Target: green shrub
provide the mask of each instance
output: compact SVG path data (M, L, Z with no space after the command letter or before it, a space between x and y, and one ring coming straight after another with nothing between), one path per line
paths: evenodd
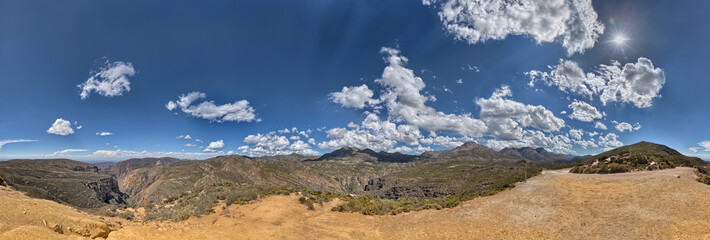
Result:
M329 202L336 198L344 198L348 195L326 192L316 191L304 191L300 194L304 195L299 198L299 203L303 204L307 206L309 210L315 210L315 204L319 204L322 207L324 203Z
M227 206L228 206L235 203L240 204L248 203L249 202L258 198L259 194L257 189L247 189L243 191L232 191L228 193L227 194L225 198L225 202Z
M170 197L168 201L173 206L167 207L149 207L146 204L146 214L143 220L147 221L160 220L164 220L181 221L187 219L191 216L198 216L215 212L213 207L222 200L228 206L234 204L245 204L264 196L275 194L290 194L291 190L284 188L249 185L234 183L223 183L225 184L215 185L197 189L193 189L190 193L184 193L180 195Z
M457 206L463 202L472 199L474 196L461 194L462 195L447 195L446 197L436 198L410 198L388 199L384 199L371 196L347 197L345 198L343 203L333 208L332 211L349 212L358 212L367 215L394 215L405 212L429 209L435 209L439 210L445 208L449 208Z
M131 211L125 211L121 213L118 216L125 219L129 220L133 220L135 217L134 213Z
M704 183L710 185L710 166L707 166L703 167L697 167L698 171L698 176L699 178L697 180L702 183Z

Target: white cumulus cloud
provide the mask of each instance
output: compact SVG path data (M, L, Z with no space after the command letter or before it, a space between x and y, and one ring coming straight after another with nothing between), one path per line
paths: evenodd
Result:
M295 140L292 144L289 140L289 137L281 135L277 135L276 132L270 132L266 134L247 135L244 140L245 145L237 149L250 156L282 155L286 155L294 153L304 155L319 155L319 153L311 148L311 145L316 141L309 141L309 143L299 140ZM298 130L294 128L290 130L286 129L289 133L298 134ZM286 133L284 130L280 132ZM291 135L295 137L299 135Z
M580 129L570 129L569 133L572 138L577 140L581 140L584 134L584 131Z
M475 103L481 108L480 115L488 128L488 133L497 138L503 140L518 140L522 138L523 134L523 128L528 127L533 127L548 132L554 132L558 131L565 126L564 120L556 117L551 111L540 105L537 106L527 105L507 98L512 96L512 92L508 85L504 85L500 88L495 90L491 97L487 99L480 98L475 100Z
M234 103L229 103L221 105L217 105L212 101L204 101L195 105L192 104L198 100L206 97L206 93L196 92L189 92L191 93L181 95L177 101L171 101L166 104L166 108L171 111L179 108L183 112L193 116L217 122L231 121L242 122L250 122L254 121L258 122L262 119L256 118L255 109L248 104L250 103L246 100L235 101Z
M436 146L454 147L477 138L493 136L495 139L486 143L491 146L533 146L544 147L557 152L571 153L572 142L568 136L551 134L566 126L564 120L555 116L550 110L540 105L530 105L511 100L512 92L508 86L504 85L494 91L490 98L478 98L475 102L480 108L480 119L474 118L470 113L456 114L443 113L426 104L435 101L435 97L430 95L424 90L426 86L422 78L415 75L413 70L405 67L409 59L400 54L400 50L386 47L381 49L387 64L381 77L374 81L384 88L376 102L384 107L373 106L375 112L365 112L365 119L361 124L350 123L345 127L338 127L327 130L327 140L318 143L320 149L335 149L346 146L384 151L416 152ZM429 137L423 137L422 130L428 131ZM387 115L385 119L377 115L383 114L385 108ZM372 95L366 94L366 99L376 99ZM437 136L439 132L447 136Z
M372 134L369 130L339 128L334 128L326 131L328 140L318 144L319 148L326 149L336 149L347 146L354 147L362 149L369 148L376 151L382 151L389 150L395 147L397 143L397 141Z
M594 127L597 129L606 130L607 130L607 126L604 123L600 122L596 122Z
M510 140L490 139L486 141L485 145L495 150L499 150L506 147L518 148L525 147L531 147L536 148L541 147L551 151L562 153L572 154L576 153L572 149L572 145L573 141L565 135L556 135L551 133L547 134L538 130L533 130L525 129L522 135L519 139Z
M587 103L582 101L574 100L574 102L567 106L574 111L569 116L570 118L578 120L584 122L591 122L597 119L602 118L602 114L593 106Z
M64 136L68 135L73 134L75 133L71 126L71 122L68 121L61 118L58 118L47 131L47 133L49 133Z
M381 77L375 80L375 81L387 89L380 98L386 105L390 116L395 122L404 121L409 124L434 132L439 131L449 132L467 136L481 136L486 130L485 123L479 119L475 119L468 114L447 114L425 105L426 102L435 99L431 96L425 96L420 93L426 85L420 77L414 75L414 71L403 66L409 61L406 57L400 55L400 51L392 48L382 48L381 52L386 54L385 60L389 64L384 70Z
M624 122L612 121L613 124L615 124L615 128L620 132L628 131L629 132L635 131L640 129L641 127L642 126L638 123L636 123L632 126L631 124Z
M704 147L704 151L710 151L710 140L704 140L706 141L702 141L697 144L702 147L703 149Z
M605 148L603 149L605 150L609 150L623 146L623 144L621 141L617 140L618 136L614 133L609 133L604 136L599 136L599 139L598 144Z
M526 73L531 79L529 86L533 87L536 82L541 81L550 86L557 86L561 91L577 93L590 99L597 95L604 105L614 102L628 103L632 104L638 108L646 108L652 106L654 98L660 97L660 91L665 83L666 79L665 74L663 70L655 67L650 59L639 57L636 63L627 63L622 66L618 61L612 61L611 65L600 64L594 72L584 73L576 62L561 59L559 64L555 66L550 66L551 72L543 72L535 70Z
M349 107L357 109L361 109L369 105L373 105L378 103L378 100L372 98L374 94L372 90L370 90L366 84L360 85L362 86L345 87L339 92L334 92L329 94L330 98L332 102L340 104L344 107Z
M597 14L593 8L590 0L519 0L515 1L493 0L423 0L424 5L438 5L440 10L439 16L446 30L452 34L457 39L467 41L470 45L491 40L503 40L509 35L520 35L532 38L538 43L559 41L567 50L568 54L581 53L594 46L599 36L604 30L604 26L597 19Z
M94 74L85 82L77 86L83 91L80 93L81 99L85 99L89 97L90 93L93 91L103 96L108 97L121 96L125 90L125 92L131 91L130 82L128 78L134 76L136 72L132 64L128 62L124 62L118 61L109 63L108 60L100 70L100 71Z
M217 140L219 141L214 141L209 144L203 151L208 152L213 152L217 150L218 149L220 149L224 148L225 145L223 140Z
M114 134L110 132L109 132L98 132L94 135L103 136L110 136Z

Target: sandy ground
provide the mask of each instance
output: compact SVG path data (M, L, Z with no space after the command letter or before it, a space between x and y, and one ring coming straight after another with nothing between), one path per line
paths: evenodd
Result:
M127 223L121 229L110 233L108 239L457 239L710 239L710 186L695 181L694 169L689 168L678 168L668 170L607 175L586 175L570 174L563 171L547 171L512 189L489 197L474 199L452 209L419 211L392 216L366 216L355 213L330 212L333 203L309 212L304 205L298 204L296 196L272 196L252 204L217 209L217 213L180 222ZM1 219L0 234L7 234L21 228L5 225L7 220L13 220L12 216ZM32 229L24 229L22 233L28 233L37 228L38 232L46 227L33 223ZM41 233L62 236L50 231L42 230Z
M79 211L71 207L47 200L37 199L30 198L23 193L0 185L0 239L4 240L23 239L85 239L88 237L107 237L110 230L109 225L100 218Z
M565 171L548 171L512 189L493 196L471 200L456 208L405 213L395 216L365 216L360 214L331 212L329 206L313 211L306 210L305 206L298 204L296 196L272 196L252 205L232 206L223 211L200 218L193 218L181 223L153 223L146 225L132 224L110 234L109 239L710 239L710 186L696 182L694 170L690 168L678 168L669 170L608 175L586 175L570 174Z

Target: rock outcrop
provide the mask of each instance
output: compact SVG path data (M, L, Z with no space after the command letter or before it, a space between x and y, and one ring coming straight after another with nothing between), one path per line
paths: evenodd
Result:
M118 182L112 177L107 178L103 178L96 182L91 182L84 184L89 188L95 191L97 198L101 201L105 203L114 204L122 204L126 202L123 200L129 196L119 190Z
M77 166L72 169L72 171L87 172L98 172L99 168L93 165L91 166L85 166L87 167L81 166Z

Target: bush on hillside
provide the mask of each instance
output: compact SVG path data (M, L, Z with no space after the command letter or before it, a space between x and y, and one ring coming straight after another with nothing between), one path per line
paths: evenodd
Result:
M455 207L466 201L479 197L494 195L495 194L506 189L516 186L513 183L479 192L459 194L436 198L409 198L389 199L379 198L367 195L356 197L348 195L341 199L345 201L332 209L332 211L347 212L358 212L367 215L395 215L400 213L430 209L440 210L444 208L450 208Z
M673 163L673 159L656 154L644 154L625 152L623 153L611 156L601 156L595 159L596 164L588 164L575 166L569 171L572 173L597 174L604 174L619 173L643 170L658 170L663 169L674 168L677 166Z
M302 195L299 199L299 203L307 206L309 210L315 210L315 204L319 204L322 207L324 203L329 202L336 198L345 198L350 195L337 194L335 193L316 191L304 191L300 193Z
M145 221L162 220L182 221L187 219L192 216L198 216L214 212L214 206L222 200L228 206L234 204L245 204L264 196L278 194L290 194L290 190L285 188L257 186L251 185L246 185L235 183L225 183L191 191L191 193L173 197L167 201L172 205L164 206L154 206L150 208L146 208Z
M710 166L706 166L704 167L697 167L698 171L698 178L697 180L702 183L704 183L710 185Z

